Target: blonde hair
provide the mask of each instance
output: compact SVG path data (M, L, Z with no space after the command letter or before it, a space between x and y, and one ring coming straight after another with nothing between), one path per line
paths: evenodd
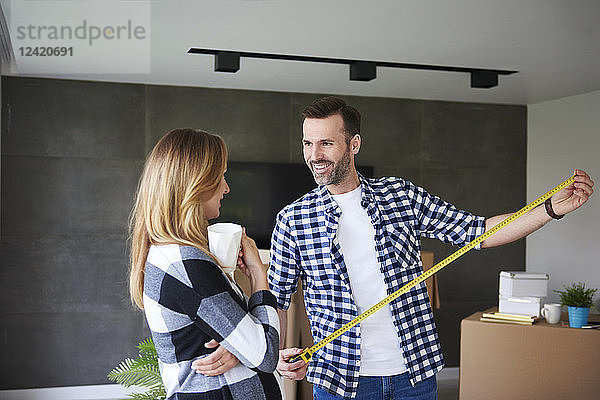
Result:
M131 245L129 286L132 303L143 309L143 296L145 265L150 245L171 243L196 247L209 254L207 234L208 222L204 214L203 204L214 193L221 181L227 162L227 148L222 138L204 131L187 128L172 130L160 139L148 157L139 183L135 203L130 220L130 241Z

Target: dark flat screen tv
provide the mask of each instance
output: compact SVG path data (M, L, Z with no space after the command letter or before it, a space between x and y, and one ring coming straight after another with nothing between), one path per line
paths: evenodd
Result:
M305 164L268 163L256 162L241 162L229 161L226 176L227 181L230 187L230 193L226 194L221 202L220 217L209 222L234 222L246 227L248 235L255 240L259 248L269 249L271 236L277 214L282 208L316 187L312 174ZM365 177L373 177L373 166L357 166L358 171Z

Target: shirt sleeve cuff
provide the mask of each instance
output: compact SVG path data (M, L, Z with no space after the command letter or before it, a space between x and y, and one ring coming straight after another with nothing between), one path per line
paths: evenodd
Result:
M474 219L472 227L470 228L470 232L472 235L472 239L471 241L475 240L475 239L485 233L485 225L486 218L481 216L475 216ZM481 243L480 243L473 248L476 250L480 250L481 248Z
M262 305L270 306L276 309L277 307L277 302L275 297L272 293L267 290L262 290L256 292L250 296L248 303L248 308L251 312L255 307Z

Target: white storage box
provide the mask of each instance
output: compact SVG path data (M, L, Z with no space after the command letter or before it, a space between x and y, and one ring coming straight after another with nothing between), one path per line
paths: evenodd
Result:
M538 297L511 297L499 295L499 303L498 310L500 313L524 315L532 317L540 317L542 299Z
M546 297L549 275L545 273L530 273L522 271L500 271L499 295L500 294L506 297Z

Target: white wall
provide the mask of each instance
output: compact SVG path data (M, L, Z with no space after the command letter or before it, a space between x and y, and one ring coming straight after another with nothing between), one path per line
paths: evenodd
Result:
M528 106L527 200L531 201L570 176L575 168L586 170L596 182L595 193L583 207L559 221L552 221L539 231L527 238L526 253L526 270L533 272L549 272L550 276L548 301L558 301L558 296L552 291L572 282L581 281L586 282L586 287L600 288L600 90L589 93L531 105ZM596 311L600 310L600 295L598 292L595 298Z

